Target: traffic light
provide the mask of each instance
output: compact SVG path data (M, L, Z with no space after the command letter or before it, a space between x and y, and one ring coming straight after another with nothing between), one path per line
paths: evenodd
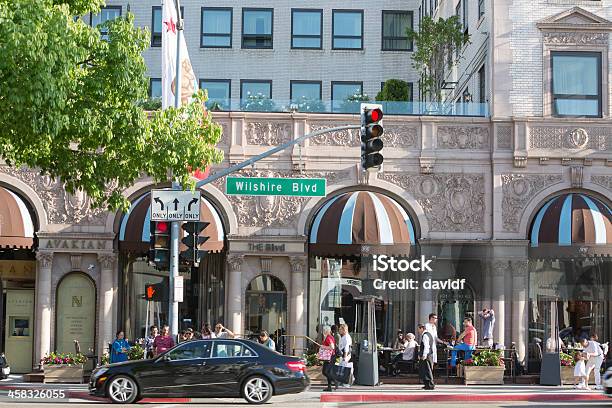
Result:
M384 132L382 121L383 116L382 105L374 104L361 104L361 127L360 131L361 145L361 165L366 170L373 169L378 170L383 162L384 158L380 152L384 146L381 137Z
M209 237L201 234L204 229L211 223L208 222L187 222L182 225L183 230L188 234L182 239L182 243L186 245L188 248L180 253L180 257L184 262L192 264L196 267L198 266L201 258L205 255L206 251L200 250L199 247L209 239Z
M167 286L162 283L155 284L145 284L145 299L149 301L168 301L168 290Z
M154 264L155 267L159 269L167 269L169 266L170 238L170 223L168 222L158 221L160 222L151 222L151 236L149 256L149 261Z

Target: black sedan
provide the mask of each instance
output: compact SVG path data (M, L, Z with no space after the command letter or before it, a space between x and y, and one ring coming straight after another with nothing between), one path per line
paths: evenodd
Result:
M130 361L103 366L96 369L92 374L89 385L90 394L109 398L115 403L133 403L145 397L241 397L251 404L263 404L275 395L303 392L309 387L310 381L305 372L305 365L301 359L282 355L252 341L239 339L212 339L190 341L182 343L153 359Z

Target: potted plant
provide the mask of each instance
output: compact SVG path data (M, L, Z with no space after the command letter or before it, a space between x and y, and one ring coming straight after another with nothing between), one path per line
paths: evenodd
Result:
M503 380L505 367L501 350L480 350L474 352L471 359L465 360L463 364L465 385L503 385Z
M44 373L44 383L81 383L83 379L83 367L87 359L83 354L65 353L59 353L53 352L41 359Z
M563 385L573 384L574 380L574 371L575 361L574 356L563 352L560 353L561 377L561 381Z
M142 360L144 357L144 353L145 351L143 347L138 343L130 347L130 349L128 355L128 359L131 360Z
M366 94L358 93L353 94L349 96L344 100L342 104L339 108L339 111L343 113L359 113L361 103L370 101L370 97Z
M248 91L246 99L243 100L241 104L241 109L245 111L250 111L269 112L276 111L277 108L273 100L272 100L262 93L252 94Z
M312 353L310 354L305 354L303 357L305 361L306 365L306 372L308 376L311 380L323 380L324 378L322 371L322 366L321 362L318 358L317 353Z

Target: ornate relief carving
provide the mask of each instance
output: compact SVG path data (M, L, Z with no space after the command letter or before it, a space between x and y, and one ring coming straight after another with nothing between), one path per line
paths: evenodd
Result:
M508 260L496 259L491 264L491 268L492 276L505 276L508 270L510 265Z
M608 45L608 33L578 32L543 32L543 40L545 44L556 45Z
M438 148L449 149L488 149L489 145L489 130L487 127L465 126L441 126L437 128L437 144Z
M514 260L510 261L510 266L511 272L514 277L526 277L528 269L529 263L530 262L526 259L522 260Z
M513 161L514 167L521 168L525 168L527 164L527 157L525 156L514 156L514 160Z
M309 143L313 146L320 145L343 146L360 146L359 133L355 128L350 130L344 130L331 132L316 136L311 138ZM344 124L334 123L320 123L316 124L314 123L309 126L311 132L342 126Z
M253 145L266 146L278 145L289 141L291 136L291 123L267 122L248 122L246 125L246 130L247 144Z
M384 174L380 178L395 184L411 192L422 207L429 222L432 231L449 231L480 232L484 231L485 196L484 187L484 176L480 174L453 174L443 173L431 175L401 174Z
M53 252L37 251L36 253L36 257L39 264L40 268L51 268L52 266L53 256Z
M497 128L497 145L498 149L510 149L512 145L512 127L508 126L501 126Z
M592 176L591 177L591 182L602 186L606 188L611 191L612 191L612 176L600 175L594 175Z
M502 174L502 192L503 196L502 203L502 221L504 230L514 232L518 231L521 216L527 204L537 193L545 188L562 181L562 176L551 174L547 175L523 174Z
M71 266L71 270L74 271L80 271L81 269L81 259L82 259L80 254L71 254L70 256Z
M227 262L229 266L230 272L237 272L241 271L241 267L244 261L244 255L242 254L229 254L227 258Z
M299 256L289 257L289 261L291 268L292 273L302 273L305 271L306 267L306 258L304 257Z
M573 166L571 167L570 168L570 172L571 184L573 188L582 188L583 184L583 167L581 166Z
M98 262L100 263L102 271L103 270L113 270L115 265L116 265L117 259L117 255L113 253L102 253L98 254Z
M590 149L603 151L611 149L612 141L612 129L608 127L574 128L575 127L534 127L529 130L530 149Z
M222 129L222 133L221 138L218 144L220 146L229 146L230 144L230 124L226 123L221 123Z
M389 126L385 126L385 130L382 137L385 147L415 148L418 147L418 133L417 128L405 125L393 125Z
M104 225L108 212L104 209L100 208L92 209L92 200L84 192L78 191L73 194L66 192L63 183L48 176L42 175L38 171L23 167L18 169L7 166L0 166L0 171L19 179L30 186L38 195L45 209L49 223L54 224L71 224L86 223L96 225Z

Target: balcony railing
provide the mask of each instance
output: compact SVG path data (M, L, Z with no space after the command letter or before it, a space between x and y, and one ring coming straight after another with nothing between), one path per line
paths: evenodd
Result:
M358 114L361 102L344 101L302 100L298 101L271 99L211 99L206 103L208 108L212 110L227 111L258 112L293 112L339 114ZM441 102L389 102L385 101L379 102L374 101L369 103L378 103L382 105L385 114L392 115L421 116L454 116L477 117L489 117L488 103L464 102L457 103Z

